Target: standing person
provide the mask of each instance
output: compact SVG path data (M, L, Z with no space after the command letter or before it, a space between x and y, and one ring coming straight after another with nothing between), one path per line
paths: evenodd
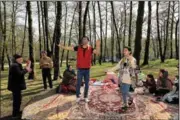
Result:
M63 49L67 50L76 51L77 51L77 70L78 68L77 75L77 80L76 91L76 95L77 99L76 102L79 102L81 100L79 94L80 96L80 89L83 77L84 77L85 84L85 88L84 93L85 102L89 102L88 98L88 94L89 84L90 71L92 56L93 52L95 54L99 54L100 52L100 40L97 40L96 43L96 47L98 48L94 49L88 44L89 42L89 38L85 36L83 38L82 36L81 44L77 46L73 47L68 47L64 46L61 44L57 45Z
M25 69L23 69L22 65L23 59L21 55L16 54L13 56L14 60L11 66L10 65L8 80L8 90L12 92L13 100L13 108L12 117L15 119L20 119L21 114L20 110L21 102L22 98L21 91L26 89L26 85L24 75L28 72L30 73L32 71L30 67L28 66L27 65ZM30 60L29 63L30 65Z
M124 104L122 108L124 110L126 110L128 105L131 105L133 103L133 99L130 95L129 93L130 87L130 86L132 83L132 78L130 77L135 76L136 63L136 59L132 56L131 48L129 47L124 47L124 48L123 52L124 56L116 66L108 70L109 71L113 71L111 72L118 70L119 70L119 73L120 77L119 78L119 82L121 90L123 101ZM128 104L127 103L127 97L129 97Z
M47 85L46 78L48 78L49 87L52 88L53 88L51 74L51 69L53 66L53 62L50 57L47 56L47 52L46 51L42 51L41 53L40 66L41 70L42 68L42 73L44 88L44 90L47 90Z

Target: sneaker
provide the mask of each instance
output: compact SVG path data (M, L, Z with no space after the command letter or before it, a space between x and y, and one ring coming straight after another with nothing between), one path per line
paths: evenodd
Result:
M88 103L90 100L87 98L85 98L85 102Z
M79 103L81 99L80 98L76 98L76 102Z

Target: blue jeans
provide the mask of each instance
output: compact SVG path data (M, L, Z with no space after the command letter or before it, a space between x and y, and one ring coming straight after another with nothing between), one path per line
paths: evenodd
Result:
M89 82L90 69L78 69L77 74L77 78L76 93L76 97L79 98L80 90L83 77L84 77L85 84L84 97L85 98L89 97L88 96Z
M121 82L121 86L120 86L122 94L124 104L127 105L127 97L131 98L130 93L129 95L130 84L122 83Z

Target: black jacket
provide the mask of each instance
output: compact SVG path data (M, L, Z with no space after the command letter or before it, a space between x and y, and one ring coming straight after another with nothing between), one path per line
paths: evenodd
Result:
M26 89L26 85L24 76L27 72L27 70L25 69L23 69L22 64L20 64L16 62L14 63L10 66L8 80L8 90L13 91L20 90L24 90Z

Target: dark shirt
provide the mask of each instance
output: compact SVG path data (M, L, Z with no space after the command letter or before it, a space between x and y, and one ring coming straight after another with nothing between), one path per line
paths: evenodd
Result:
M23 69L22 64L20 64L16 62L14 63L10 66L9 74L8 83L8 90L13 91L20 90L22 90L26 89L26 85L24 76L27 72L27 70L25 69Z

